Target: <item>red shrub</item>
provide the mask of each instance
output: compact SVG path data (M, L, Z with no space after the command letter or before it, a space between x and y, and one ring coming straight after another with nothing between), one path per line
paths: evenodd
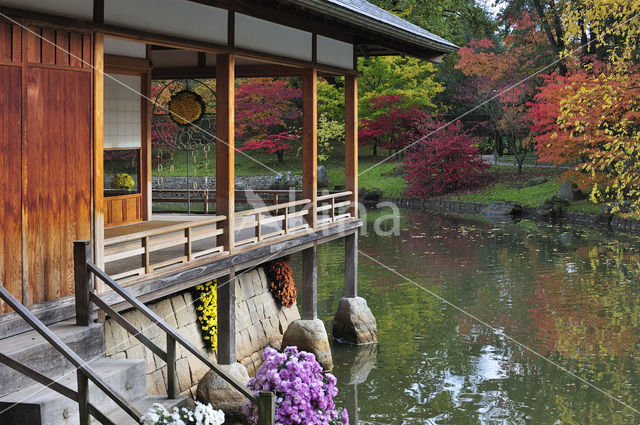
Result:
M483 182L483 171L490 166L482 160L477 147L477 139L466 133L458 121L436 132L410 148L407 152L404 161L407 172L404 179L408 182L407 194L416 197L434 196L461 189L474 187ZM432 128L436 129L441 127L441 123L435 122Z

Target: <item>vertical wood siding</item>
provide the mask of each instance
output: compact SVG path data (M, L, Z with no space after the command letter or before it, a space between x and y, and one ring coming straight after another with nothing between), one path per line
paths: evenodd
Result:
M22 257L21 224L21 105L22 88L21 79L22 73L20 67L6 66L0 66L0 213L0 281L17 299L22 300ZM0 299L0 315L10 309Z
M90 175L91 153L91 74L84 72L77 72L57 69L28 68L27 75L26 154L27 158L26 187L23 200L28 222L27 239L29 290L29 300L31 304L62 297L73 293L73 261L72 244L75 239L88 239L90 235L90 200L91 180Z
M91 234L92 94L92 75L90 67L92 51L90 35L47 28L31 27L33 33L0 21L0 278L3 286L25 304L30 305L73 294L73 261L72 244L75 239L89 239ZM0 314L8 312L9 308L0 302ZM38 34L51 42L40 39Z

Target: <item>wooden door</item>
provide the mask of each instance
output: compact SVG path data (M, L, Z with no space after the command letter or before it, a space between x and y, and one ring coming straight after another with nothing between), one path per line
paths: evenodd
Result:
M29 286L28 302L33 304L62 297L73 293L73 240L90 238L91 165L91 135L92 121L91 74L87 72L39 67L27 67L26 129L25 130L23 204L26 220L26 234L27 270Z

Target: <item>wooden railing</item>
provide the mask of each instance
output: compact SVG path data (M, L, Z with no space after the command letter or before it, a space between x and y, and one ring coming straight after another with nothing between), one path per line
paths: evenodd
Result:
M78 241L74 243L75 288L77 324L81 326L88 326L92 319L93 303L167 364L167 397L174 400L178 394L176 367L176 347L178 343L245 397L258 405L259 415L259 425L272 425L276 422L274 418L275 408L275 394L268 391L260 391L257 397L246 386L227 374L204 353L197 348L143 303L129 293L90 260L91 256L90 245L88 241ZM91 290L92 279L91 272L139 312L146 317L166 334L166 351L155 344L107 303ZM140 414L134 410L125 411L140 423Z
M217 245L216 237L224 232L221 228L217 228L216 224L226 219L226 216L217 216L207 219L187 222L106 239L104 243L104 259L105 265L118 261L134 258L141 258L140 266L131 268L112 277L118 279L137 275L148 274L161 268L180 263L188 262L200 257L223 252L223 247ZM193 243L207 239L212 242L205 247L197 250ZM165 255L161 256L160 251L176 247L184 247L179 256L174 252L165 251ZM152 255L155 251L159 257L166 257L158 262L152 261Z
M72 350L56 335L23 305L8 292L4 287L0 285L0 297L37 332L70 362L77 369L77 391L63 385L33 369L5 355L0 353L0 362L26 376L79 404L80 425L88 425L90 421L89 415L94 416L102 425L116 425L94 406L89 401L89 380L93 383L131 417L141 424L141 413L130 403L114 390L89 365Z
M281 236L288 235L309 228L305 220L295 220L299 217L303 217L309 213L308 209L304 207L311 202L307 199L303 199L245 211L239 212L235 214L234 230L238 232L236 239L235 247L239 247L258 243ZM241 239L243 229L254 229L253 235ZM296 211L297 206L302 208L301 210ZM294 221L293 226L291 222Z
M219 223L226 220L226 216L208 216L210 217L104 239L104 261L105 267L115 280L153 273L156 270L179 264L187 263L202 256L228 253L218 243L217 236L222 235L224 231ZM301 192L273 190L256 192L246 192L270 197L272 205L236 212L231 228L235 235L233 249L248 247L266 242L288 237L292 234L310 229L305 217L309 214L310 199L282 201L296 197ZM349 208L353 206L349 198L352 192L342 191L317 196L317 225L328 225L350 217ZM249 198L248 201L265 202L259 198Z
M317 222L319 226L321 224L331 223L351 217L351 214L346 211L353 203L347 198L353 193L350 191L342 191L344 192L331 193L326 195L318 196L317 200L318 204L317 210L318 214ZM345 210L341 214L340 210ZM329 214L324 214L326 210Z

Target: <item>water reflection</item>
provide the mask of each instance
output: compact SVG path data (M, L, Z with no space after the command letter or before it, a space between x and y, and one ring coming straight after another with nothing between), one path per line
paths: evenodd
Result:
M344 394L344 407L348 409L349 415L349 424L356 425L359 423L358 412L358 385L366 382L368 377L376 362L377 352L377 344L371 344L362 346L335 345L332 350L334 357L334 368L333 372L339 380L341 389Z
M380 238L371 232L360 238L360 249L496 328L496 332L448 306L393 273L361 257L359 264L360 290L377 318L379 339L375 361L365 381L353 388L342 363L357 363L351 348L334 347L340 392L338 403L357 401L360 424L559 424L631 424L640 421L639 415L505 338L508 334L548 359L640 410L640 256L638 238L577 227L522 221L518 223L490 222L473 217L451 217L403 211L400 236ZM328 328L344 286L343 245L338 241L319 246L319 311ZM341 361L349 353L355 360ZM302 268L294 263L294 272L299 273Z

